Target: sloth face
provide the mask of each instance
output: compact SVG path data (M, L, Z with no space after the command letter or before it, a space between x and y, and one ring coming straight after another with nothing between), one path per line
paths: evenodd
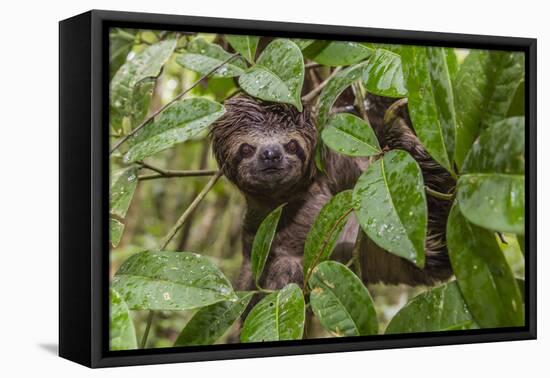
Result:
M225 102L226 114L213 125L211 132L213 148L218 163L228 178L244 192L250 195L261 195L275 198L289 194L299 186L308 183L316 172L312 157L316 141L316 130L310 119L309 114L304 112L300 113L291 106L276 104L265 104L247 97L235 97Z

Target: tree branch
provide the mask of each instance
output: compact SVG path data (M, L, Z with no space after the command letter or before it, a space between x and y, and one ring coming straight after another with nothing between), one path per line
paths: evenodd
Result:
M149 164L145 162L138 162L142 167L156 172L155 174L149 174L137 176L139 180L148 180L162 178L185 177L190 177L211 176L216 174L219 170L201 170L203 169L195 170L168 170L157 167Z
M407 98L403 98L394 102L389 106L384 115L384 121L383 119L384 124L388 124L394 120L397 116L398 111L404 106L408 105L408 100Z
M228 63L239 55L237 53L232 55L223 62L202 76L189 87L176 96L176 97L160 108L149 116L136 127L125 136L116 142L112 148L110 154L117 150L121 145L134 135L152 120L159 114L172 104L180 99L198 85L200 82L208 77L224 65Z

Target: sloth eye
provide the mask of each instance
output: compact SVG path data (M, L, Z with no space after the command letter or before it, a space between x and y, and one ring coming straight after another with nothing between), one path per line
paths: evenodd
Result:
M240 146L239 151L240 149L240 154L244 157L250 157L254 152L255 148L252 146L246 143L244 143Z
M289 153L296 153L298 150L298 144L295 140L291 140L288 144L287 142L286 148Z

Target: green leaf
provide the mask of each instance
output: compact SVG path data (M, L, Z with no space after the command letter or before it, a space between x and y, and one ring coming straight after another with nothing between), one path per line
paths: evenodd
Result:
M499 52L492 58L494 80L492 87L493 89L490 96L482 122L482 128L486 128L493 124L507 117L511 110L514 98L518 89L525 80L525 58L524 53L516 52Z
M211 345L223 335L241 315L249 303L253 295L253 292L241 292L237 293L239 299L236 301L225 301L216 303L206 307L201 308L189 321L178 337L174 345L175 346L204 345Z
M137 342L135 329L127 306L122 297L117 291L111 289L109 290L110 304L109 308L110 310L109 337L110 350L122 350L137 349Z
M118 219L110 218L109 221L110 237L110 241L113 247L113 248L117 247L121 239L123 232L124 228L124 224L117 220Z
M129 116L131 121L131 127L134 128L138 126L145 118L148 114L156 81L156 79L148 78L143 80L136 84L132 98L132 101L130 105L131 111Z
M277 227L284 205L283 204L271 212L261 223L257 231L252 245L251 260L251 269L256 285L259 286L259 281L265 265Z
M422 174L417 162L406 152L402 150L394 150L385 154L383 158L371 163L365 172L361 175L354 188L353 197L355 212L362 228L376 244L387 251L411 261L421 268L424 266L424 251L427 223L427 205Z
M318 126L321 130L328 120L332 106L343 91L353 83L358 80L361 79L366 63L361 63L345 69L337 73L327 84L321 92L319 96L318 115Z
M333 41L316 41L309 45L303 50L304 56L320 64L330 66L347 66L364 60L372 54L372 49L364 45L355 42Z
M116 28L109 33L109 80L111 80L120 67L126 62L126 59L134 44L135 38L134 30L128 29L128 30Z
M124 218L128 209L137 186L137 167L133 166L121 169L112 173L111 177L110 196L110 212L115 215L121 218Z
M399 55L387 50L381 49L377 49L369 60L363 74L363 84L368 92L381 96L397 98L406 97L408 93L404 80L401 59Z
M301 92L304 79L304 65L302 53L297 45L289 40L283 39L276 39L268 45L257 60L257 64L250 68L246 73L239 77L239 84L244 91L253 96L264 100L276 102L292 104L300 111L302 111L301 96Z
M135 102L134 97L134 91L137 84L143 80L150 78L156 78L160 73L162 68L172 54L176 46L176 39L170 39L150 46L140 53L136 54L133 59L125 62L116 73L111 81L110 88L110 121L111 127L115 130L121 130L123 118L132 115L132 104Z
M443 48L403 47L401 57L408 90L408 106L409 112L415 132L426 149L435 160L451 173L453 172L453 165L456 123L453 94L449 73Z
M227 40L234 50L241 54L246 60L253 64L259 40L259 37L253 36L230 35L226 35Z
M303 335L305 318L305 304L303 294L300 288L296 284L292 283L282 289L268 295L259 302L250 312L244 322L240 337L242 343L251 342L275 341L286 340L294 340L301 339Z
M487 105L489 93L491 92L491 58L491 53L486 50L472 50L464 60L456 77L454 87L457 122L455 158L458 167L461 167L464 159L472 144L479 134L479 129L481 121Z
M219 45L209 43L201 38L195 38L187 47L187 52L177 58L177 62L186 68L204 75L219 67L211 76L216 77L232 77L242 75L246 69L246 63L240 58L235 58L224 64L223 63L230 58L232 54L228 53Z
M131 145L123 160L127 162L135 162L171 147L176 144L185 142L190 138L202 132L211 124L223 115L225 111L223 106L216 102L203 98L190 98L175 102L166 109L134 135L129 141Z
M465 59L457 75L454 87L456 112L457 116L457 135L455 157L458 166L461 167L464 159L474 141L478 136L481 129L508 116L523 115L525 98L521 88L524 83L525 70L523 53L487 51L483 50L472 50Z
M310 45L315 42L315 40L307 39L298 39L294 38L290 40L295 43L302 51Z
M467 307L456 281L453 281L429 290L416 296L411 300L392 318L385 331L386 334L400 334L405 333L428 332L475 329L478 327Z
M124 298L131 310L186 310L202 307L223 301L238 299L232 288L230 283L220 270L207 258L197 254L185 252L170 252L162 251L158 252L146 251L134 255L124 262L113 279L112 285Z
M364 157L376 155L382 152L375 134L369 123L356 116L346 113L340 113L331 117L327 125L323 130L321 135L324 143L330 148L344 155Z
M451 82L454 83L460 67L456 53L454 48L443 48L444 52Z
M316 218L307 235L304 247L303 267L304 277L307 277L310 269L314 268L317 264L329 258L342 230L346 223L349 215L349 210L353 207L351 190L346 190L337 194L328 201L323 207Z
M311 290L310 301L313 311L323 327L335 336L351 336L372 335L378 333L378 323L373 301L367 289L356 275L344 265L334 261L324 261L315 268L308 284Z
M517 235L517 238L520 249L523 255L525 255L525 237L522 235Z
M496 123L483 132L466 157L458 183L458 201L461 211L470 222L482 227L498 231L524 235L525 211L525 179L524 175L525 159L525 126L523 117L513 117Z
M497 243L494 233L469 223L462 215L455 203L451 210L447 225L447 239L449 254L454 272L464 298L470 311L479 325L486 328L495 327L524 326L524 307L517 283L505 258Z

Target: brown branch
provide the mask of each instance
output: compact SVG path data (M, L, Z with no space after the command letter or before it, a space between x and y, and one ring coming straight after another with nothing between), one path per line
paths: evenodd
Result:
M198 85L202 81L208 77L215 72L224 65L228 63L233 59L237 57L240 54L233 54L223 62L202 76L189 87L176 96L176 97L160 108L149 116L136 127L125 136L115 143L113 147L110 152L111 155L115 151L125 142L134 135L152 120L163 111L172 104L180 99Z
M308 102L312 100L317 97L317 96L328 83L341 69L341 67L337 67L326 79L311 91L302 97L301 100L304 102Z
M138 180L144 181L156 179L173 178L190 177L194 177L211 176L217 174L219 170L186 170L178 171L174 170L172 171L167 171L164 173L158 173L142 175L138 176Z
M311 69L320 67L324 66L318 63L312 62L308 62L310 63L306 63L304 66L305 69Z

